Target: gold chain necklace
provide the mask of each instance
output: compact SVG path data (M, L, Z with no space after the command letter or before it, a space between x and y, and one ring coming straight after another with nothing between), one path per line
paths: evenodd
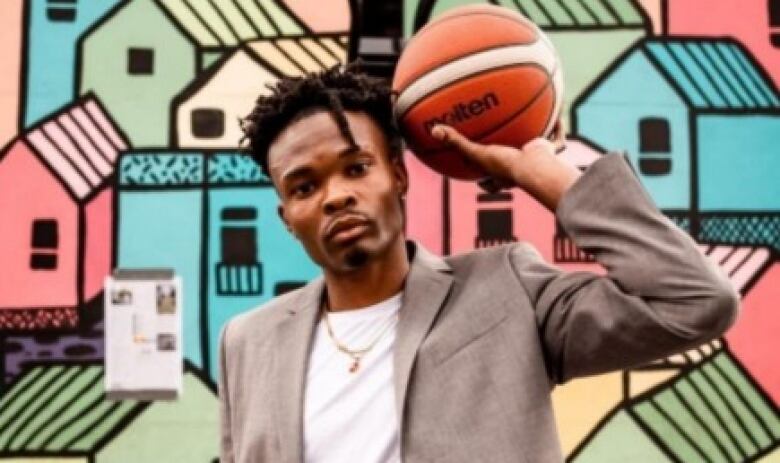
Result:
M368 346L361 349L350 349L336 338L328 316L329 309L329 305L326 298L323 314L327 332L338 350L352 358L353 362L348 371L351 373L356 373L360 366L361 359L381 340L384 335L395 323L389 323L380 331L376 337ZM397 319L397 312L393 317Z

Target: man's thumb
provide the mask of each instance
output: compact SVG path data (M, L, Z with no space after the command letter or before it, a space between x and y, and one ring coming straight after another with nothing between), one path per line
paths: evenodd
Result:
M483 153L483 146L468 139L460 133L453 127L441 124L438 124L432 128L431 135L438 140L457 149L459 151L471 158L475 158L479 159Z

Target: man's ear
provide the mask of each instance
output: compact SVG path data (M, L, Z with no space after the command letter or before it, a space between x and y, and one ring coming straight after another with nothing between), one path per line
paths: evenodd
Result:
M398 188L403 197L407 194L409 185L409 178L407 169L404 161L403 152L402 152L393 157L391 164L393 171L394 177L397 183Z
M280 218L289 232L295 237L297 238L297 237L288 222L285 216L285 212L284 208L282 204L277 205L277 212Z

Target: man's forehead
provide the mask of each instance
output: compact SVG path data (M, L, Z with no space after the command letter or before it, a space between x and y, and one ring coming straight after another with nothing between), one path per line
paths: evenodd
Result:
M289 124L270 145L268 158L270 171L280 174L294 164L301 164L313 159L325 157L331 157L335 158L344 153L355 149L341 132L333 114L324 110L304 117ZM381 149L383 139L378 128L368 116L362 113L347 112L346 115L351 132L359 150L371 153Z

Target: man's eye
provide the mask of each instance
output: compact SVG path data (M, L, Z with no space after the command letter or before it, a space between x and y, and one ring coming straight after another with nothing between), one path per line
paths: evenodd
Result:
M348 166L347 170L350 175L358 175L362 174L367 170L368 164L364 163L355 163Z
M291 190L291 194L294 196L303 196L309 193L313 190L313 185L309 182L305 182L294 186Z

